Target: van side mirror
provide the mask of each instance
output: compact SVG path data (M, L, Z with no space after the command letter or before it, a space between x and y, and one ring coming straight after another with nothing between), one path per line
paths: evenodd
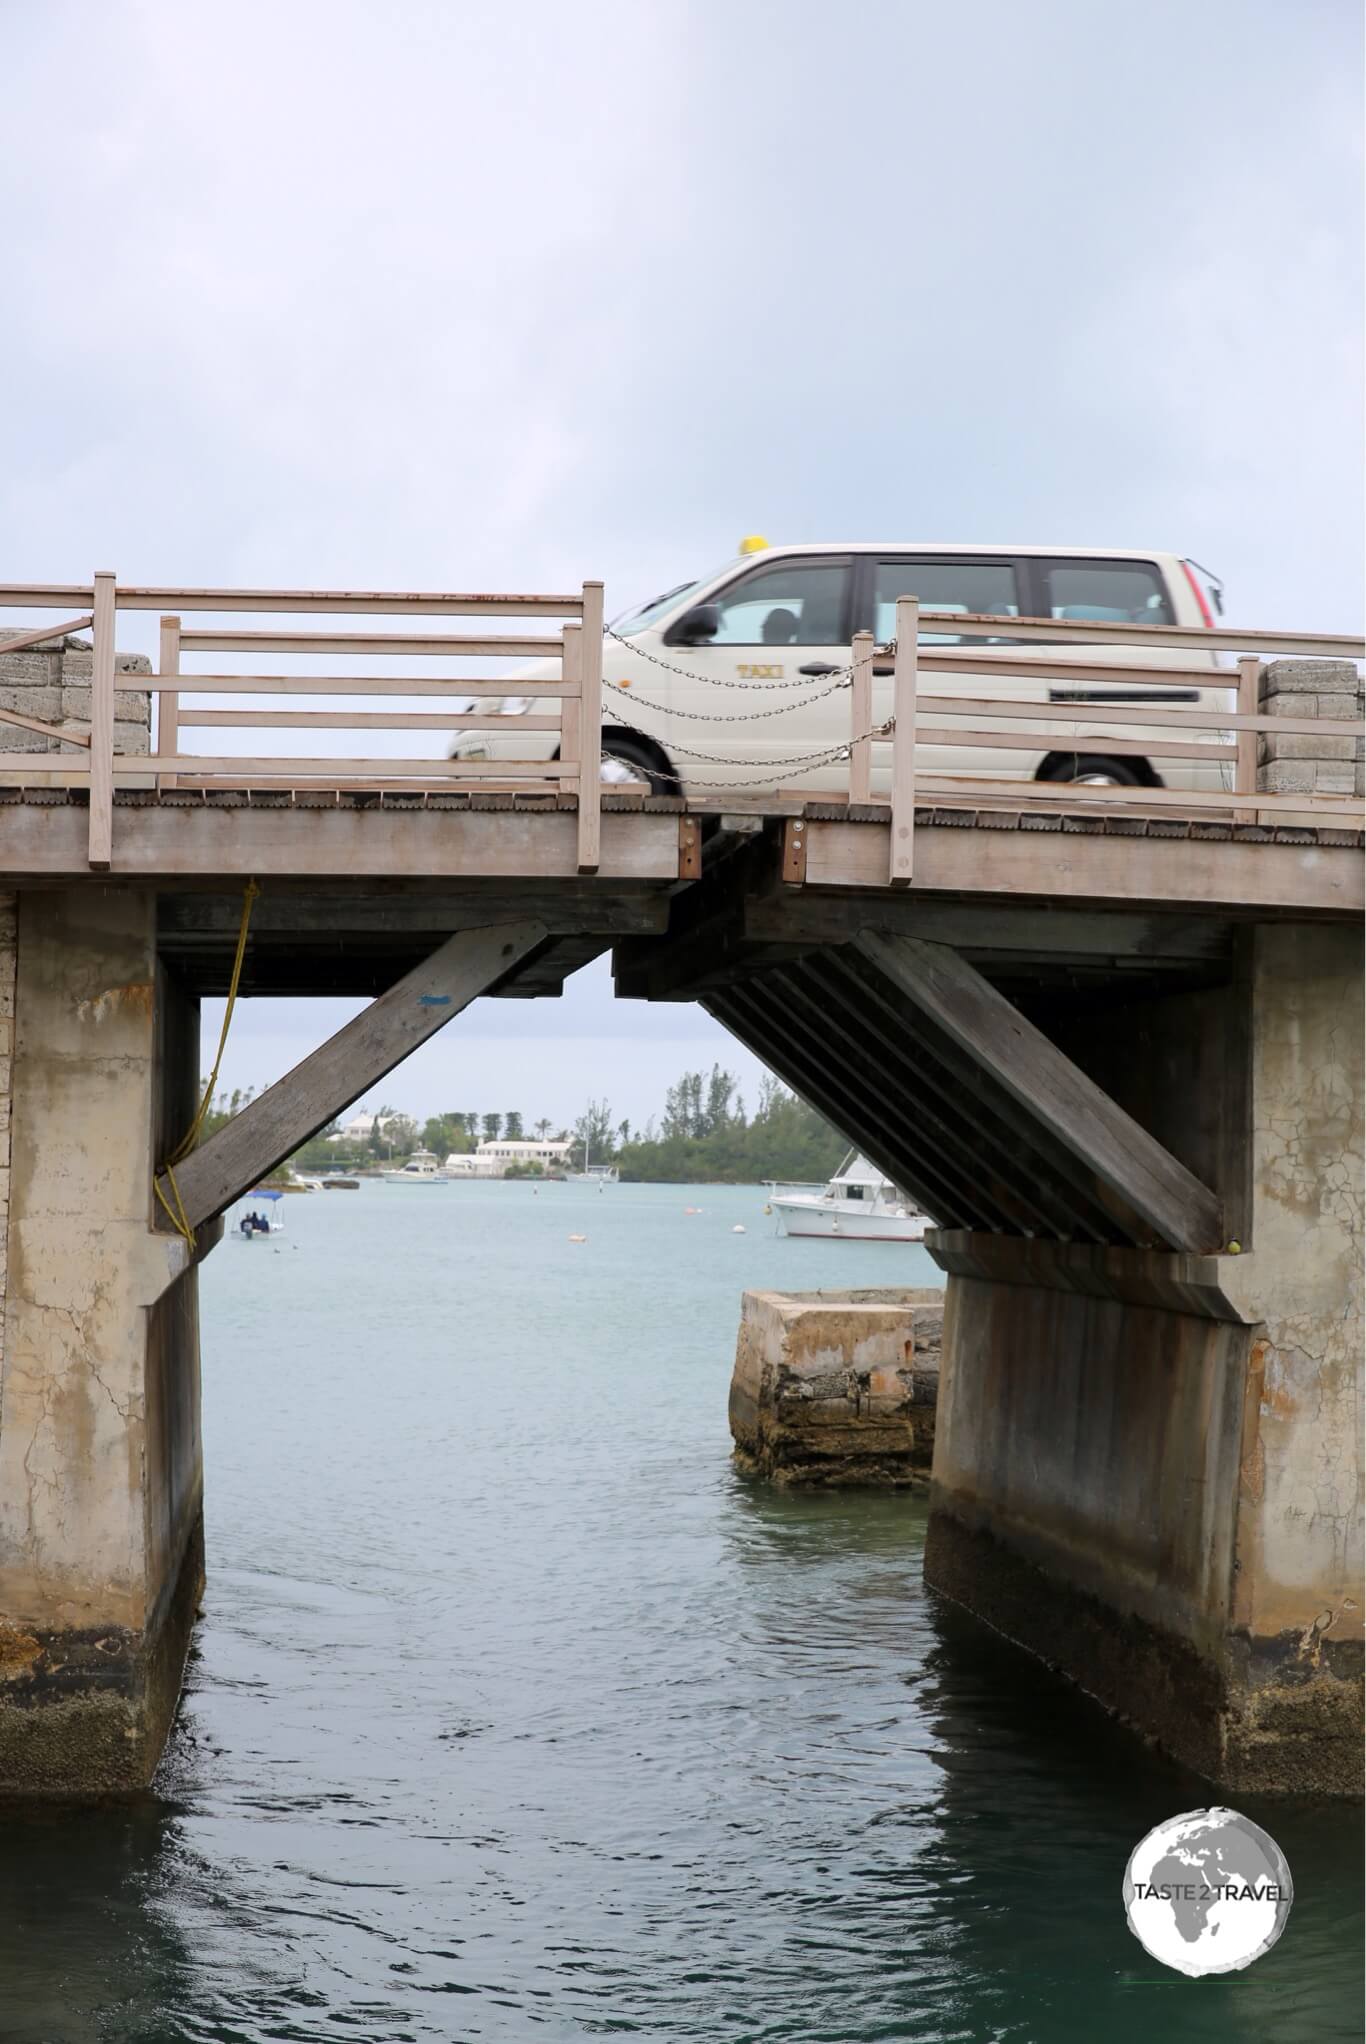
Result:
M720 607L715 603L702 603L691 608L670 629L666 635L666 643L678 645L694 645L713 638L719 629L721 620Z

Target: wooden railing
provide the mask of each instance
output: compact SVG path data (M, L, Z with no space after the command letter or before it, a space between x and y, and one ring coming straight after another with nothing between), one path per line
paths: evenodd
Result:
M86 626L94 633L89 734L0 709L0 720L37 732L79 753L74 761L50 754L0 753L0 782L40 779L89 788L89 864L96 870L111 866L114 785L155 776L157 787L319 786L376 790L467 784L540 787L576 796L578 869L596 872L600 856L600 780L603 587L591 580L575 595L430 594L118 587L112 574L98 573L91 587L0 586L0 607L68 610L84 602L87 613L0 643L0 654L36 646ZM324 733L340 731L556 733L559 744L538 745L539 758L343 757L276 753L268 749L272 733L284 730ZM321 656L343 662L379 656L393 662L429 659L547 660L560 670L526 684L506 674L341 673L185 672L186 655ZM116 636L119 611L161 612L157 672L124 676L124 686L150 692L158 703L154 751L114 754ZM558 631L506 632L186 629L187 612L564 621ZM530 692L554 705L553 712L527 716L490 709L299 708L308 695L402 701L417 698L501 698ZM182 735L191 730L244 727L262 732L263 749L250 755L189 753ZM290 707L205 708L194 699L227 694L280 699Z
M1362 739L1364 721L1263 715L1258 706L1264 657L1282 655L1357 661L1366 656L1366 642L1342 636L1171 627L934 613L908 596L896 604L892 719L874 726L873 679L885 666L871 632L856 635L852 650L850 801L889 801L891 826L890 883L905 886L913 877L915 808L934 798L990 804L1151 814L1194 813L1240 822L1312 819L1360 828L1364 803L1358 794L1272 793L1258 791L1258 734ZM1046 753L1074 749L1059 741L1059 729L1086 727L1074 750L1088 756L1229 763L1227 789L1086 784L926 771L923 750L930 746ZM1025 700L921 692L922 675L992 675L1091 695L1091 700ZM1095 700L1095 689L1134 687L1232 692L1237 709L1160 702ZM1066 658L1009 649L926 645L919 636L940 626L955 637L1038 641L1070 649ZM1237 653L1236 669L1125 658L1149 646L1165 652ZM872 793L873 747L890 746L890 795ZM1077 660L1070 648L1118 647L1115 659ZM1124 726L1143 726L1144 736L1126 735Z

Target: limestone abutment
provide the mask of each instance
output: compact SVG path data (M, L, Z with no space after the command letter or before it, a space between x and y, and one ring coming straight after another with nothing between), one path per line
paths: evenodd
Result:
M1243 1101L1242 1181L1229 1194L1241 1253L1207 1257L942 1233L930 1245L948 1278L926 1579L1065 1672L1195 1769L1231 1791L1360 1793L1362 1769L1362 946L1355 927L1264 925L1247 937L1241 1024L1226 1036L1231 1099ZM1192 1042L1191 1070L1207 1068L1207 1051Z
M185 1241L152 1225L152 1167L193 1117L198 1065L198 1007L157 964L154 898L138 889L91 887L19 893L0 953L0 999L14 1052L0 1063L9 1154L0 1393L0 1792L11 1795L99 1793L137 1788L151 1778L174 1712L203 1571L196 1271Z
M737 1462L746 1472L793 1484L900 1484L927 1480L933 1449L943 1295L938 1289L867 1289L863 1290L785 1293L755 1291L745 1293L728 1409Z

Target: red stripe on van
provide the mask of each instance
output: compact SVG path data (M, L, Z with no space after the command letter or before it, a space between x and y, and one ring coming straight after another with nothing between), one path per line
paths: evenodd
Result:
M1214 628L1214 619L1205 595L1188 561L1182 559L1180 563L1198 603L1204 628Z

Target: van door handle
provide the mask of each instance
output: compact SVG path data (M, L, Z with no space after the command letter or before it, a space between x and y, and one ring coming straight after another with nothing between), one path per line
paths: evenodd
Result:
M834 663L816 661L802 665L798 671L800 675L819 678L830 675L840 671Z

